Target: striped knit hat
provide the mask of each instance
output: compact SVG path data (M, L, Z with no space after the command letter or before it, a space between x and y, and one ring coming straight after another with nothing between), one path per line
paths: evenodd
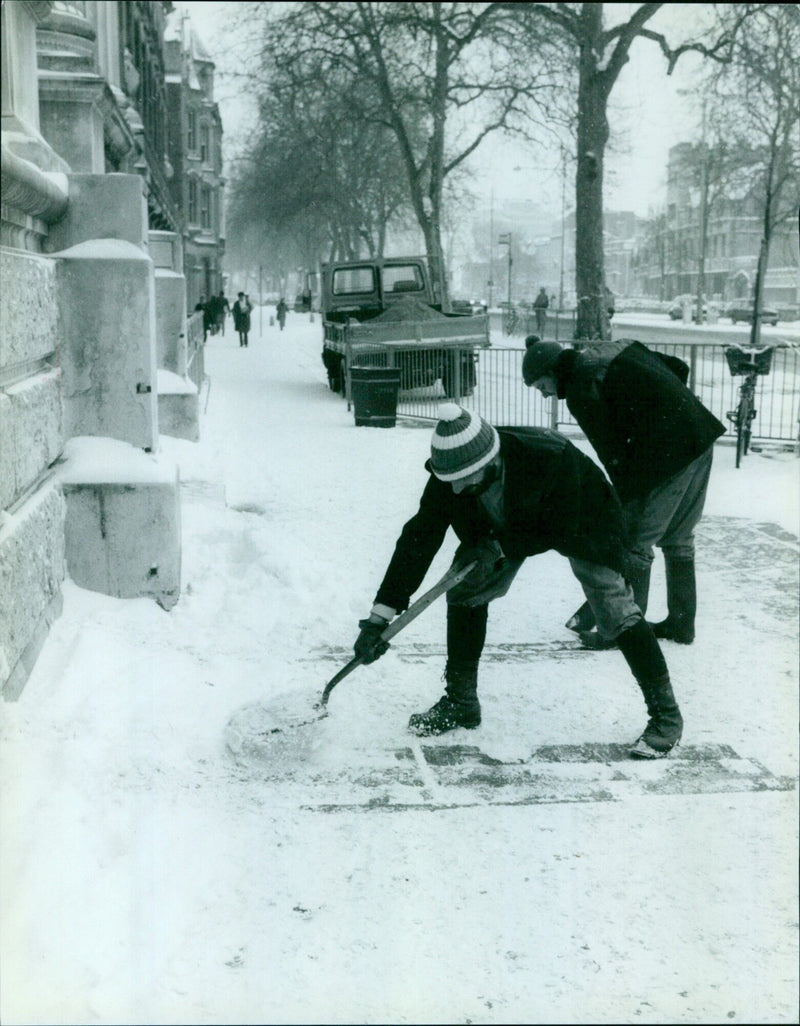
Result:
M499 452L500 440L496 429L477 414L469 411L454 403L441 404L438 411L439 420L431 442L431 469L437 478L447 483L472 475L490 463Z

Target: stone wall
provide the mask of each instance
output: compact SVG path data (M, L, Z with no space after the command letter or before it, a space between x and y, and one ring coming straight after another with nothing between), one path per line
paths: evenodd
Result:
M0 306L0 689L6 698L16 697L24 684L51 623L61 606L61 587L65 571L64 547L65 501L49 470L63 449L63 409L60 368L56 364L58 313L56 270L52 260L26 252L1 249L0 260L3 294Z

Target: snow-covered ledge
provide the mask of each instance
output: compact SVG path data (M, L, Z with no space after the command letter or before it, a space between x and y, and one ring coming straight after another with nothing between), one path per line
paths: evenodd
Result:
M157 374L158 410L159 433L194 442L199 441L199 396L197 386L189 379L159 367Z
M161 455L149 454L127 443L105 437L79 436L69 440L56 472L66 500L66 560L69 576L81 587L122 598L151 596L166 610L177 602L180 593L181 541L178 467L173 461Z

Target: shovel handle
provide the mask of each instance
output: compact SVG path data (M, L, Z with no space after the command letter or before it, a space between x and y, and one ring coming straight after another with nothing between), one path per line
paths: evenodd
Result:
M475 561L460 569L450 568L436 584L410 605L408 609L389 624L381 634L382 640L388 642L416 618L441 595L462 581L476 565ZM323 708L327 705L329 696L335 686L358 666L363 663L363 657L356 656L337 673L328 683L316 707Z

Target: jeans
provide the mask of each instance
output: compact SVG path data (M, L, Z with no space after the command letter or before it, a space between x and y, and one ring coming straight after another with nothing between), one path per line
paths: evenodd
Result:
M652 490L646 497L628 502L624 508L630 538L629 561L632 569L647 570L654 560L653 546L659 546L664 552L665 557L677 560L692 560L694 556L694 530L702 515L706 497L713 456L713 445L686 467L663 484Z

